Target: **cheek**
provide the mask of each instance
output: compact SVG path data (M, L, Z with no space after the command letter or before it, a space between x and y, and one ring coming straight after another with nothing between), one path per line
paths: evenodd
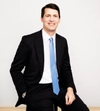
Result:
M60 20L58 19L53 20L55 21L55 23L59 24Z
M60 23L60 19L58 19L55 21L59 24Z
M45 19L41 19L42 23L44 23L48 20Z
M44 24L48 24L48 20L44 20L43 23Z
M56 23L57 27L59 23L57 20Z

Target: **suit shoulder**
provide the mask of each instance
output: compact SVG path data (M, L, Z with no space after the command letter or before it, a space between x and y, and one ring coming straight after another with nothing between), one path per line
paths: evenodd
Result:
M38 36L41 35L42 32L40 31L42 30L38 31L27 35L25 35L21 38L25 40L30 40L34 39Z
M57 33L58 34L56 34L59 39L63 41L67 41L67 39L63 36Z
M34 41L38 38L42 36L42 31L41 30L27 35L24 35L21 40L21 42L27 44L28 45L34 43Z

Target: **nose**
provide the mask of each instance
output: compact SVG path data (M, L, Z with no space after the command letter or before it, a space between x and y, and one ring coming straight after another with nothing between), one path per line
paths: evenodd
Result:
M51 15L50 20L53 21L54 19L53 15L52 17Z

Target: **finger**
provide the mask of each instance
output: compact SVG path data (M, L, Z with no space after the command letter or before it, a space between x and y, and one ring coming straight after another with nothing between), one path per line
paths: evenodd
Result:
M68 105L72 104L72 101L70 100L69 99L67 103L66 101L66 105Z
M73 102L72 101L67 95L66 100L66 105L69 105Z
M75 99L74 97L66 97L68 98L66 102L66 105L71 105Z
M66 105L70 102L69 101L67 94L65 97L65 101Z

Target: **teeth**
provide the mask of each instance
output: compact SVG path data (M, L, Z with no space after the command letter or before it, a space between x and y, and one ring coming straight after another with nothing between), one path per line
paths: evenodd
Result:
M55 25L53 24L48 24L51 25Z

